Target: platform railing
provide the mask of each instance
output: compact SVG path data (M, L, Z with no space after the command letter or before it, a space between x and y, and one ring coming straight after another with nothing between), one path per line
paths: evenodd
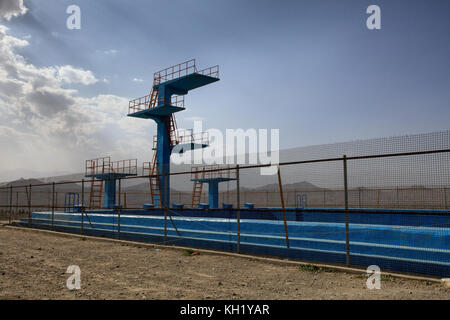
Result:
M133 175L137 173L137 159L132 159L120 160L112 162L110 156L106 157L102 157L88 160L86 160L85 175L93 175L114 173L127 174Z
M213 67L206 68L197 72L199 74L205 75L208 76L215 78L219 78L219 66L217 65L215 66L211 66Z
M151 94L145 96L134 99L130 101L129 102L128 114L136 113L137 112L148 109L152 107L151 102ZM163 97L159 97L157 101L159 102L154 106L163 105L168 105L180 107L184 107L184 95L175 95L171 97L170 103L166 103L166 101Z
M209 134L206 130L205 132L193 133L192 129L180 129L176 131L176 134L173 134L172 139L175 143L172 145L185 144L198 144L209 145ZM157 135L153 135L153 150L156 150L157 146Z
M191 168L191 179L215 179L219 178L234 179L236 178L236 170L224 170L231 167L227 165L202 165L200 166L195 166Z
M111 163L111 170L113 173L128 174L133 175L137 174L137 159L128 159L124 160L119 160Z
M183 129L178 131L179 144L187 144L192 143L209 145L209 134L207 131L203 132L198 132L194 133L192 129Z
M142 165L142 176L147 176L151 175L152 169L152 162L148 162L150 161L146 162L143 162Z
M195 73L204 75L219 78L219 67L218 65L206 68L202 70L197 70L196 63L195 59L189 60L162 70L154 73L154 86L164 82L172 80L191 74Z
M130 114L138 112L149 108L150 107L151 95L145 95L147 96L140 97L129 101L129 105L128 114Z
M108 157L102 157L86 160L85 165L85 175L95 175L104 173L108 173L110 170L111 163L111 159L108 155Z
M192 59L181 63L161 70L154 73L154 84L157 85L161 83L181 77L186 75L191 74L196 72L196 63L195 59Z

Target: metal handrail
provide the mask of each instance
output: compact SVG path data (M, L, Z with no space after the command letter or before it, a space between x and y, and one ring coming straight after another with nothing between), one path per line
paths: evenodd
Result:
M154 73L154 86L164 82L172 80L191 74L195 73L204 75L219 78L219 66L217 65L210 67L204 69L199 71L197 70L195 58L187 61L181 63L164 69Z
M153 107L151 104L151 94L145 96L134 99L130 101L129 102L128 114L130 114L138 112L144 110L149 109ZM184 95L175 95L173 96L172 96L169 103L166 103L166 99L163 97L158 97L157 101L159 102L154 106L162 105L166 105L167 104L173 106L184 107Z
M205 144L209 144L209 132L205 131L206 132L199 132L193 133L193 129L185 129L181 130L178 130L178 136L180 145L181 143L185 144L192 143Z
M203 174L202 175L201 179L211 179L220 178L235 179L236 177L236 171L234 170L223 170L232 167L225 165L202 165L200 166L195 166L191 168L191 179L199 179L199 174Z
M208 68L206 68L197 72L196 73L204 75L209 76L216 78L219 78L219 67L220 66L216 65Z
M170 67L161 70L154 73L154 84L157 85L161 83L181 77L186 75L191 74L196 72L196 62L194 58L190 60L186 61Z
M120 160L112 162L109 156L108 157L104 157L86 160L85 175L110 174L108 173L136 174L137 174L137 159L132 159Z

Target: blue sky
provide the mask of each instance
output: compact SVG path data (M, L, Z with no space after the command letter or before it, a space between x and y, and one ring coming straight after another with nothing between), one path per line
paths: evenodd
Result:
M187 128L193 125L191 118L204 118L204 128L280 128L280 148L286 148L402 134L409 134L449 129L450 119L450 1L412 1L318 0L314 1L198 0L143 1L107 0L85 1L25 0L26 13L0 22L9 29L8 34L18 39L26 39L28 45L13 49L29 63L39 69L68 65L79 70L90 70L97 81L88 85L83 82L61 82L59 89L76 90L76 99L95 99L100 96L109 95L126 100L149 94L154 71L195 57L200 68L219 64L221 81L190 93L186 98L186 111L177 114L179 126ZM129 134L128 140L139 134L134 144L151 138L155 124L148 124L132 134L116 130L111 122L91 137L105 140L104 147L122 155L111 140ZM381 7L381 30L368 30L366 26L366 9L371 3ZM66 29L66 9L71 3L81 7L81 30ZM75 161L104 150L100 149L84 150L80 142ZM22 164L2 164L9 169L25 165L25 159ZM126 118L127 104L123 102L122 115ZM55 165L44 168L41 163L36 169L51 170ZM17 125L15 130L34 131ZM139 155L149 158L149 150ZM81 105L74 103L73 107L80 111ZM60 143L54 148L63 153ZM67 159L74 157L68 151ZM57 170L66 170L62 165ZM137 83L134 78L144 80Z

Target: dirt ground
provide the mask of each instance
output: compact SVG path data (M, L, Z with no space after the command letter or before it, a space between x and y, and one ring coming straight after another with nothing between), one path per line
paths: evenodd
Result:
M382 278L381 290L370 290L366 288L366 275L352 274L328 270L316 270L276 264L237 257L229 257L210 254L188 255L185 251L165 248L161 249L143 246L139 247L116 243L56 235L30 230L22 230L0 226L0 299L397 299L450 299L450 290L438 283L389 277ZM81 290L71 290L66 287L66 282L70 275L66 272L68 265L78 265L81 270Z

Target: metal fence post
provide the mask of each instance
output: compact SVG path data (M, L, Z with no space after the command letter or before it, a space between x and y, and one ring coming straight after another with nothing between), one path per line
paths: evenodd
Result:
M52 185L52 211L51 226L53 230L54 224L54 219L55 203L55 182L53 182Z
M29 187L28 204L28 224L30 225L32 222L32 208L31 210L32 204L32 186L30 183Z
M377 190L377 208L380 208L380 190L379 189L375 189Z
M345 230L346 252L346 265L350 267L350 258L349 237L349 218L348 197L348 190L347 169L347 158L345 154L343 157L343 166L344 180L345 212Z
M326 191L324 188L323 193L323 208L326 208Z
M16 191L16 204L15 215L14 215L15 217L16 219L19 213L19 191Z
M359 208L362 208L361 197L361 187L359 187L358 190L358 200Z
M239 169L239 165L237 165L236 168L236 181L237 201L237 209L236 213L237 225L237 252L240 253L240 180Z
M280 170L280 166L278 166L278 179L280 192L280 196L282 208L284 224L285 233L286 243L287 248L290 248L289 241L288 233L286 216L285 207L284 198L282 186L281 175Z
M397 185L396 190L396 196L397 204L397 208L400 208L399 192L399 188Z
M121 180L119 177L118 186L118 230L118 239L120 239L120 224L121 206Z
M447 198L447 189L448 188L444 187L444 201L445 209L448 209Z
M12 220L12 192L13 192L12 190L13 188L11 184L10 189L9 210L9 224L11 224Z
M166 199L168 195L166 193L167 179L167 175L165 175L164 178L164 188L165 189L161 190L160 195L164 194L164 198L160 196L160 201L163 201L164 205L164 244L166 244L167 240L167 206Z
M83 234L84 230L84 197L85 187L85 183L84 179L82 179L82 183L81 194L82 192L81 199L81 228L80 233Z

